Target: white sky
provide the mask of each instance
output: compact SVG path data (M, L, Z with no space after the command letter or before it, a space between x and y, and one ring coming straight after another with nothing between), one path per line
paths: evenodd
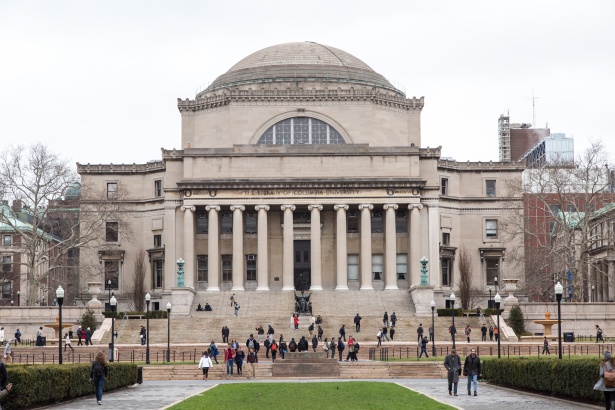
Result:
M0 147L42 141L74 163L140 163L160 158L160 148L180 148L180 115L177 109L177 98L193 98L198 87L206 85L248 54L272 45L295 41L313 41L336 47L357 56L390 81L404 86L407 96L425 96L426 101L422 116L422 147L443 145L443 155L465 160L498 161L497 118L510 110L511 122L532 122L532 92L536 97L536 125L574 136L577 154L592 140L602 140L612 155L615 151L612 120L615 116L615 2L609 0L578 2L560 0L470 1L258 1L44 1L0 0Z

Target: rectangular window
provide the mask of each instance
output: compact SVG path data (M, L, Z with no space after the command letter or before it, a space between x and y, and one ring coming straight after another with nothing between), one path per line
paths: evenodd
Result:
M225 282L231 282L232 280L232 255L221 255L222 267L222 281Z
M379 211L373 211L371 214L371 232L374 233L382 233L383 231L383 220L382 213Z
M359 278L359 259L358 255L354 254L348 254L347 258L348 280L358 280Z
M162 181L160 180L156 180L155 179L154 184L155 197L162 197L163 190L162 187Z
M118 186L117 182L108 182L107 185L107 198L109 199L113 199L117 198L117 194Z
M450 233L448 232L442 232L442 245L449 246L450 244Z
M118 222L106 222L105 231L105 236L106 242L118 242L119 236L119 226Z
M405 210L397 210L396 213L396 233L406 233L407 231L407 211Z
M253 234L257 233L257 214L255 213L246 213L245 216L245 225L244 230L246 234Z
M2 246L7 247L12 246L12 236L10 235L3 235L2 238Z
M253 254L247 254L246 257L246 280L251 281L256 281L257 279L257 255Z
M115 290L119 289L119 260L104 260L105 282L105 290Z
M495 197L496 195L496 180L486 180L486 196L489 197Z
M12 282L6 282L2 283L2 299L11 299L12 297Z
M157 288L162 288L163 270L163 261L161 260L153 260L154 280L154 287Z
M372 266L373 280L382 280L383 270L383 255L381 254L376 254L372 255Z
M197 221L196 226L197 234L207 234L208 232L208 214L206 213L197 213Z
M557 204L551 204L553 205L549 205L550 213L551 211L552 216L557 217L561 211L561 206Z
M12 256L2 256L2 272L5 273L10 273L12 270Z
M396 259L397 279L400 280L405 280L407 277L407 254L398 254L396 255Z
M233 222L232 213L228 212L223 212L221 216L221 233L232 233L232 226Z
M347 214L347 232L350 233L357 233L358 231L358 215L356 211L349 211Z
M155 248L159 248L162 247L162 235L154 235L154 246Z
M448 195L448 178L441 178L441 194L444 195Z
M208 281L208 255L197 255L197 281L202 282L204 282Z
M488 286L495 286L495 278L499 277L499 258L486 258L486 282Z
M576 208L574 204L567 204L566 207L566 212L571 213L576 212Z
M441 261L442 286L450 287L451 285L451 274L450 270L451 264L451 259L447 258L443 258Z
M497 239L498 237L498 221L496 220L486 220L486 238L489 239Z

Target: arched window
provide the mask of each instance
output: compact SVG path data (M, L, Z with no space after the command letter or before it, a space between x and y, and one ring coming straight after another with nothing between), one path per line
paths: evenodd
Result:
M285 144L344 144L345 142L340 133L328 124L318 119L307 117L293 117L279 122L270 127L258 140L258 144L272 145Z

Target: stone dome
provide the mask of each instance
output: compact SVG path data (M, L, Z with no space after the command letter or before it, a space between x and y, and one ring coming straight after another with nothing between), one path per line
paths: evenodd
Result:
M218 77L203 93L209 92L223 88L262 83L299 82L318 82L349 83L361 86L382 88L403 95L401 91L397 90L386 78L376 72L364 62L351 54L337 48L312 42L293 42L268 47L251 54L244 58L234 65L224 74Z

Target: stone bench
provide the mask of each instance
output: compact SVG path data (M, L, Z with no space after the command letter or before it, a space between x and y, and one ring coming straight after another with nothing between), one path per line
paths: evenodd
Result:
M285 355L285 360L277 360L272 366L272 373L273 377L318 377L325 378L330 377L335 378L339 378L340 374L340 366L337 360L326 357L326 352L322 351L316 352L290 352Z

